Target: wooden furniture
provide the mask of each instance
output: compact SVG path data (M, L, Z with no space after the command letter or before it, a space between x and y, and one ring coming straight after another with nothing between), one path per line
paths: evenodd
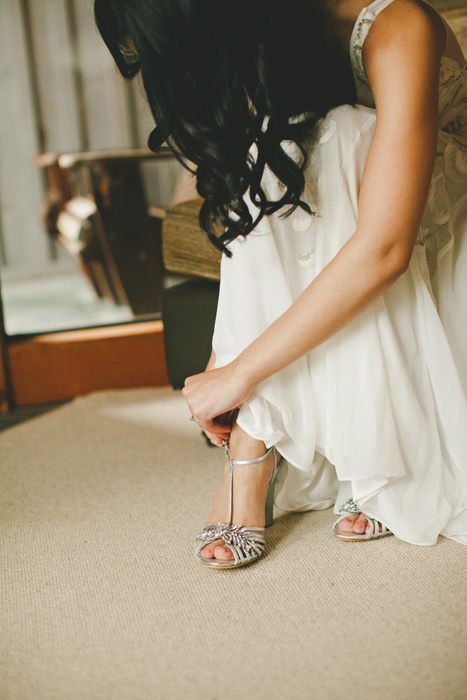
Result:
M9 379L7 339L4 328L3 308L3 304L0 303L0 413L8 411L12 404L11 389L11 383Z
M166 369L162 320L153 320L115 325L42 334L19 340L9 341L6 348L11 379L9 408L62 400L86 394L94 391L153 386L167 386L169 382Z
M140 322L14 337L6 337L0 312L0 411L49 402L59 401L102 389L148 386L163 386L168 384L165 358L162 321L157 319L160 309L164 270L162 259L161 229L165 211L147 207L138 165L142 160L174 157L169 148L161 148L157 154L147 149L41 154L34 159L44 169L49 187L48 198L44 206L44 216L49 234L61 240L88 278L99 296L112 299L115 304L128 304Z
M199 212L202 202L201 198L178 204L168 211L163 223L163 260L167 270L188 275L191 279L165 290L162 295L162 317L164 325L164 342L168 377L171 385L176 389L183 388L186 377L204 371L210 355L219 289L221 252L212 245L199 226Z
M111 298L116 305L128 305L136 318L159 312L164 273L161 246L161 224L165 213L162 209L148 210L139 164L143 159L174 158L169 148L161 148L157 153L144 149L76 153L42 154L35 161L45 169L49 187L48 198L44 206L44 215L47 229L50 235L59 239L69 251L88 278L100 298Z
M220 277L220 268L221 252L212 245L199 226L199 212L203 199L195 199L177 205L168 211L163 223L163 261L167 270L195 277L201 277L218 281Z

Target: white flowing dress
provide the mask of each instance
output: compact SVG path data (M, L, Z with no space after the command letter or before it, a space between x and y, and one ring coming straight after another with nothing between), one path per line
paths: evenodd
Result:
M238 412L237 422L249 435L277 448L287 461L287 469L281 471L275 502L281 510L300 511L333 507L335 512L352 496L364 513L384 523L397 537L414 544L433 545L440 534L467 545L467 69L452 57L453 34L448 26L448 41L441 64L439 95L439 133L436 162L419 236L408 268L389 289L339 332L292 364L260 383ZM360 13L351 36L350 50L359 106L345 105L332 110L322 122L319 143L312 151L303 197L318 215L312 217L298 208L290 217L279 218L289 207L263 219L247 238L237 238L228 245L234 256L222 255L220 293L213 340L217 368L229 363L288 308L354 233L357 224L359 186L375 127L376 111L362 61L362 45L375 18L393 0L376 0ZM261 184L272 200L281 196L281 184L268 168ZM296 153L296 144L283 142L289 153ZM245 197L254 218L259 210Z

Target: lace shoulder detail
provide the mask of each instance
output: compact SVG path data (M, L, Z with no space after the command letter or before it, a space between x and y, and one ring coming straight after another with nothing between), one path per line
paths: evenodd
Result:
M379 13L394 0L375 0L371 4L364 8L359 15L353 29L350 41L350 56L356 89L358 103L373 108L375 107L374 100L368 80L364 69L362 55L363 44L374 21Z
M467 62L462 68L453 60L444 56L441 60L439 90L439 127L456 141L458 145L465 149L467 148Z

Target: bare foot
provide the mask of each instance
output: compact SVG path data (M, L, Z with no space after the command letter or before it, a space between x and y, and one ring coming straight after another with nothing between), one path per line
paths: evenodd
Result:
M351 533L362 534L370 531L367 518L361 513L350 514L350 515L339 522L338 529L341 534L346 534ZM381 523L379 523L379 530L383 529L382 528Z
M245 527L265 527L265 503L269 483L274 467L274 455L272 451L266 459L261 462L250 465L235 465L233 472L232 524L239 524ZM234 423L230 440L230 459L252 459L263 455L266 451L264 443L251 438ZM220 522L227 523L228 516L229 464L227 460L223 476L217 488L209 518L209 522L214 525ZM232 551L221 539L204 546L200 553L204 559L215 559L229 560L234 558ZM281 459L276 451L276 459Z

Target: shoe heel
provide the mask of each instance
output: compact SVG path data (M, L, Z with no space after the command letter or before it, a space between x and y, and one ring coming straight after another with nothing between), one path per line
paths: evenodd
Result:
M275 468L270 480L265 504L265 527L268 527L272 525L274 521L273 516L273 511L275 491L277 481L277 477L282 466L284 462L283 456L281 457L279 462L276 465L276 452L274 448Z

